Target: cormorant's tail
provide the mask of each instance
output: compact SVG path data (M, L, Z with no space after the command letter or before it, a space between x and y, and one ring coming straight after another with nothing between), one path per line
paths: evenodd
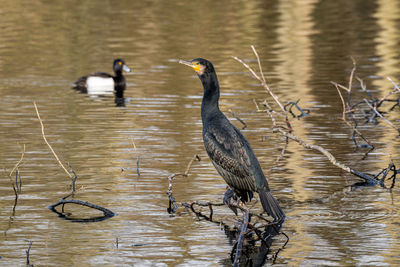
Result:
M274 218L274 221L283 222L285 218L285 215L278 203L272 195L270 191L265 191L261 189L257 192L259 193L260 200L264 210L265 211L271 216Z

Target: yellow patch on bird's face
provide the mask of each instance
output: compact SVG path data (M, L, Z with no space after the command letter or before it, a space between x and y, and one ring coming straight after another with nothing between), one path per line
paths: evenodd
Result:
M206 67L199 62L195 61L194 63L193 61L193 66L192 68L200 75L202 75L204 72Z
M201 68L200 66L202 65L198 62L196 60L195 62L191 62L193 63L192 68L197 72L199 72Z
M117 63L120 65L122 65L122 62L120 61Z
M195 70L199 75L202 75L204 72L206 67L199 62L197 61L189 61L179 60L179 63L189 66Z

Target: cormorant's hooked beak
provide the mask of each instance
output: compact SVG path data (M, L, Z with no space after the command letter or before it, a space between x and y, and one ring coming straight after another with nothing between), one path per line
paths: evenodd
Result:
M179 63L182 64L186 65L192 68L198 73L200 72L200 68L201 69L199 64L195 64L191 61L179 60Z
M123 66L123 70L126 72L130 72L131 70L128 66L124 64Z

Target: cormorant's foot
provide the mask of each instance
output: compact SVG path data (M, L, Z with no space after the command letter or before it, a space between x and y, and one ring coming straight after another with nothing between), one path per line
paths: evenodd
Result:
M236 195L233 190L229 188L224 194L224 196L223 203L227 205L235 214L235 215L239 215L237 213L237 208L231 204L233 203L237 203L237 199Z

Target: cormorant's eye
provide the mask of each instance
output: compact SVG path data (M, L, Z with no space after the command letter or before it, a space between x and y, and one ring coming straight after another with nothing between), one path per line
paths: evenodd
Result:
M201 63L197 62L196 61L196 65L199 65Z

